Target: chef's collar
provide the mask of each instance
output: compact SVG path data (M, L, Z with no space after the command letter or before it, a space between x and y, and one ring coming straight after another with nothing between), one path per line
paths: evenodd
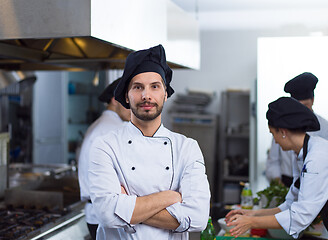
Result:
M162 125L164 124L161 124L155 133L152 137L167 137L168 133L168 130ZM141 130L130 121L128 125L130 130L133 135L137 135L144 136Z
M303 161L303 148L301 148L297 156L297 161Z

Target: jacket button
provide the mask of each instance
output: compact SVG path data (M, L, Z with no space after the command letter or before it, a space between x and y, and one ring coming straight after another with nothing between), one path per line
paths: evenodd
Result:
M135 170L135 167L130 168L133 170Z
M165 140L164 145L167 145L167 142Z
M133 142L130 140L129 139L128 144L131 144Z
M166 170L169 170L169 167L167 165Z

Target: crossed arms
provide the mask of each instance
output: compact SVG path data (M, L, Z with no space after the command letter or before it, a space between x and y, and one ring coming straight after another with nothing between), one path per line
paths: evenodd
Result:
M165 208L177 202L182 202L181 194L179 192L168 190L169 191L164 191L148 195L147 196L137 197L135 206L130 223L133 224L143 223L151 226L159 228L172 230L176 229L179 225L178 221L173 217L170 214ZM121 187L121 194L127 194L124 188L125 187Z
M104 228L123 228L128 232L132 233L136 230L133 225L140 223L163 229L175 230L175 232L194 231L200 231L204 229L207 223L209 210L210 193L203 160L199 147L194 141L186 151L185 157L190 159L183 168L183 173L181 166L179 181L172 189L142 196L129 195L125 193L122 194L121 186L126 180L121 170L120 165L111 149L102 142L95 141L96 145L91 151L90 155L92 160L89 167L89 174L90 194L93 206L98 219Z

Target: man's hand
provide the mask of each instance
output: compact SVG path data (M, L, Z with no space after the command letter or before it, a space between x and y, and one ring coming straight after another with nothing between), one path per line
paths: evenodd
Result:
M163 210L151 217L142 223L149 225L150 226L151 226L163 229L174 230L178 228L180 224L179 223L165 208L164 210Z
M172 194L174 201L174 203L180 202L181 204L182 200L182 196L180 192L170 190L168 191Z
M173 230L177 228L179 224L175 218L171 216L165 208L167 207L163 208L163 209L151 216L147 219L145 219L143 223L151 226L160 228ZM168 198L172 199L172 204L178 202L182 202L182 197L180 193L179 192L168 190L170 191L165 191L167 195ZM127 194L126 190L125 190L124 186L121 186L121 194ZM132 224L132 220L131 218L131 222Z
M178 192L169 190L170 193L174 195L172 195L174 199L175 198L176 198L175 202L182 202L182 197L180 193ZM121 194L126 194L127 196L127 193L124 187L124 186L121 185Z
M166 208L167 207L175 203L182 202L182 198L180 193L175 191L169 190L165 191L161 191L163 192L154 193L146 196L137 197L135 206L130 223L133 224L137 224L145 221Z

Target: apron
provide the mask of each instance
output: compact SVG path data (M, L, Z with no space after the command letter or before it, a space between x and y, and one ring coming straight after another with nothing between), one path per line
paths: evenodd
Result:
M319 214L321 217L323 221L325 227L328 231L328 200L322 209ZM308 143L310 136L307 134L306 134L304 139L303 150L303 164L304 162L307 154L308 148ZM298 190L300 187L300 179L301 179L300 177L295 181L294 185Z

